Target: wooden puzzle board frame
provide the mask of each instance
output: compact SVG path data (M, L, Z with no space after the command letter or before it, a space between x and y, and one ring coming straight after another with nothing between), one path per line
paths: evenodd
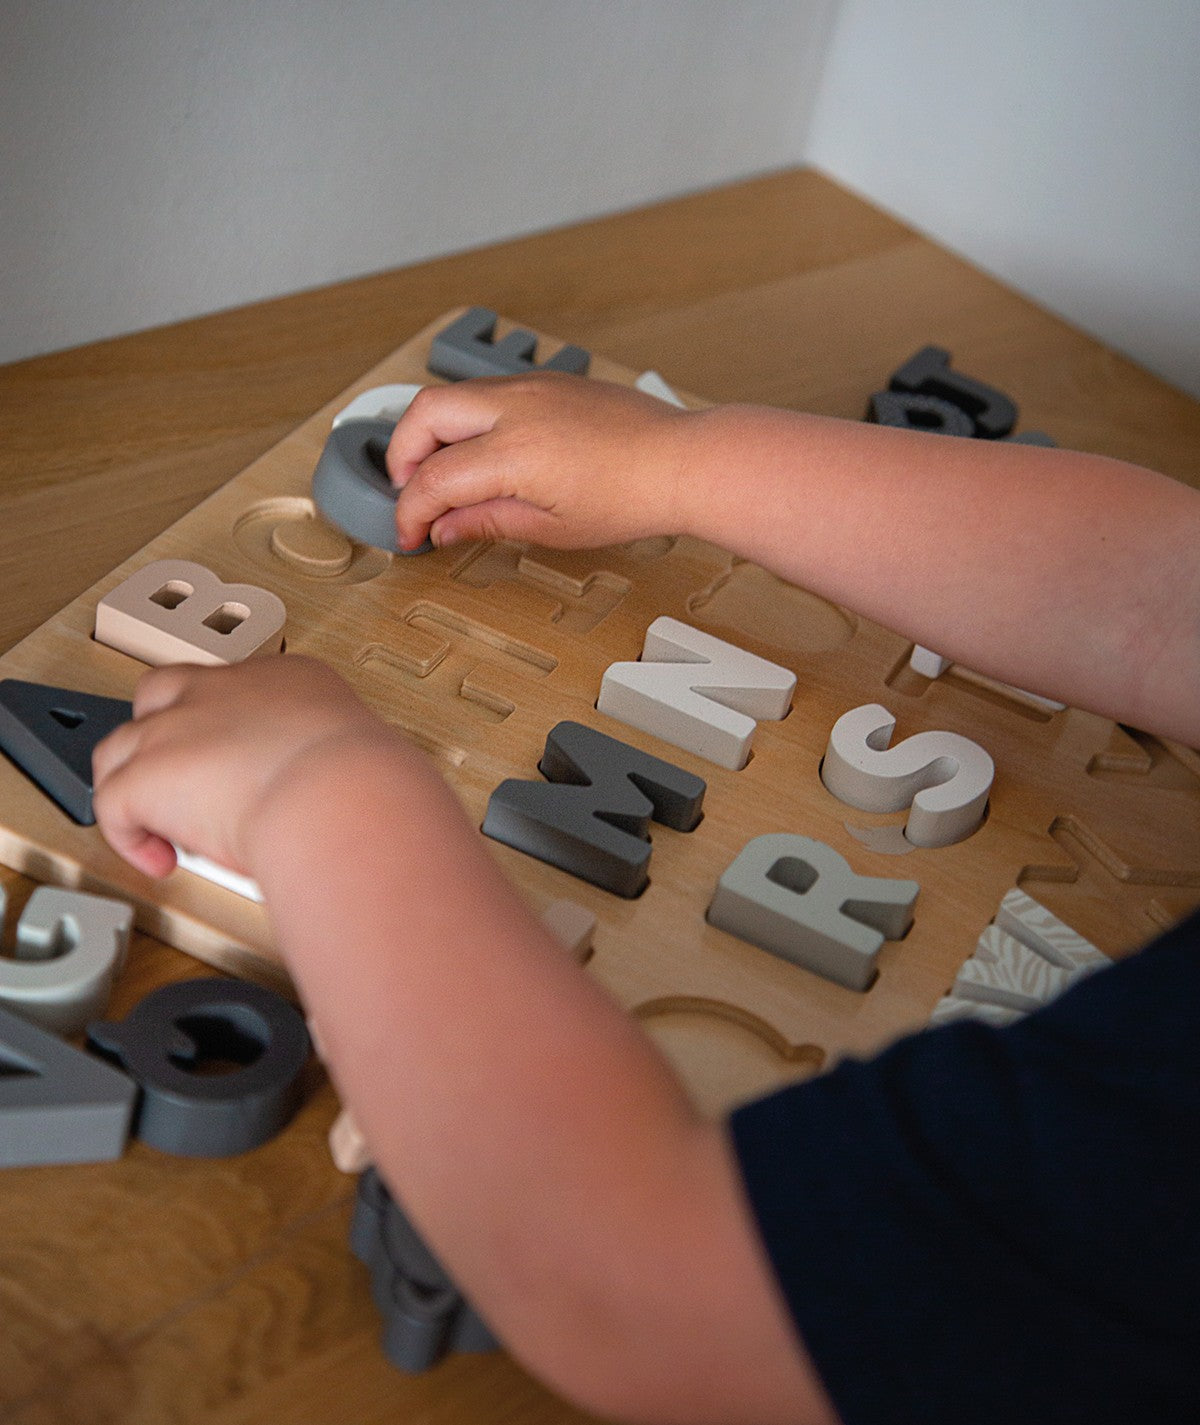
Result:
M271 450L0 658L0 675L129 698L144 665L91 639L96 602L136 569L161 557L197 560L226 581L256 583L281 595L288 609L286 648L330 661L376 709L426 748L479 825L491 790L507 776L534 779L546 732L563 717L587 723L697 773L709 782L703 823L689 835L654 826L649 888L628 902L491 841L487 843L535 909L565 895L599 917L591 971L641 1020L678 1065L699 1101L714 1109L923 1025L1010 886L1018 883L1110 954L1122 953L1200 901L1200 756L1074 709L1051 714L958 668L931 682L908 669L909 643L706 543L664 538L617 549L568 553L478 543L405 560L355 545L345 571L315 578L273 552L273 530L312 518L309 481L334 416L357 393L390 382L431 382L425 362L432 336L459 313L447 312ZM718 877L753 835L794 830L833 845L860 873L917 879L922 887L911 933L882 950L878 981L864 994L841 988L709 926L703 917ZM606 666L638 656L646 626L666 613L792 668L800 680L788 718L759 726L749 766L730 772L605 717L593 707ZM0 860L36 879L124 896L135 903L140 928L226 970L277 982L284 978L262 908L185 872L151 883L117 859L95 829L76 826L7 760L0 760ZM850 707L877 700L897 715L896 740L936 727L974 738L994 756L997 772L986 823L962 844L895 857L870 849L849 830L903 824L904 814L873 816L842 806L821 785L818 770L831 724ZM593 354L592 375L629 384L636 374ZM542 338L540 360L560 343Z

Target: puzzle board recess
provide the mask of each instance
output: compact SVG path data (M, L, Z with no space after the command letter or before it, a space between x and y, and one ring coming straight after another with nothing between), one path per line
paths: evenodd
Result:
M285 650L320 657L344 674L368 703L425 748L480 826L492 791L508 777L534 780L548 731L565 719L595 728L706 779L702 822L689 833L654 824L648 888L626 900L493 840L486 845L537 912L565 897L598 917L588 969L648 1028L706 1109L714 1110L925 1025L1010 888L1018 885L1103 951L1119 956L1200 902L1200 756L1072 708L1055 712L954 666L933 680L910 668L911 643L703 542L667 537L577 554L485 542L403 559L351 542L315 519L309 484L335 415L352 397L381 384L436 381L425 368L432 338L460 313L448 313L0 659L0 675L128 699L145 665L92 639L97 601L152 559L196 560L226 582L257 584L286 604ZM921 885L908 935L881 948L877 979L865 990L846 989L713 926L704 918L718 881L752 837L788 832L826 842L863 876L911 879ZM229 971L280 983L284 978L262 907L182 870L159 884L139 876L108 849L97 830L72 821L7 759L0 759L0 860L36 879L131 899L140 928ZM595 710L605 669L638 658L648 626L666 615L790 669L799 679L787 717L758 724L748 765L732 771ZM907 813L857 812L826 791L818 771L832 726L848 709L879 702L896 717L896 738L946 730L974 740L994 759L995 777L983 825L953 846L910 848L901 835ZM593 355L592 375L632 385L637 374ZM539 342L539 361L563 345L548 336Z

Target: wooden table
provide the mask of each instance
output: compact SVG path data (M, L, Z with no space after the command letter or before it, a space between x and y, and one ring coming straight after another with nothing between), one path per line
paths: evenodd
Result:
M1021 426L1048 430L1060 443L1137 460L1200 487L1200 406L814 172L798 170L426 264L0 368L0 651L11 645L237 472L441 311L476 302L719 401L754 400L857 418L893 369L924 343L948 346L958 367L1009 392L1021 406ZM4 1425L307 1422L429 1421L442 1425L551 1424L584 1418L540 1389L503 1355L450 1359L429 1375L405 1379L383 1361L365 1273L345 1247L353 1183L332 1168L324 1142L337 1105L318 1071L299 1118L268 1147L216 1163L168 1157L134 1143L117 1164L0 1173L0 1420ZM152 987L208 971L177 951L138 935L111 1011L118 1018ZM14 921L33 883L0 868Z

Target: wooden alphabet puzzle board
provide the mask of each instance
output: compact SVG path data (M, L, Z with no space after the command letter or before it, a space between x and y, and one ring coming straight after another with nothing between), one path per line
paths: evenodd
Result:
M287 605L286 650L321 657L348 678L366 701L428 751L478 826L492 791L507 776L534 780L547 732L563 718L585 723L697 774L709 783L701 824L689 834L654 825L649 888L627 901L490 840L486 844L537 911L566 896L598 916L591 972L639 1019L677 1065L698 1101L711 1110L826 1066L844 1053L867 1053L927 1021L1011 886L1019 885L1103 950L1118 956L1200 902L1200 755L1074 709L1052 712L957 667L932 680L909 668L910 643L707 543L666 537L576 554L484 542L404 559L350 542L315 519L308 486L335 414L356 394L382 384L431 381L425 366L431 338L458 314L448 312L266 454L0 659L0 675L128 699L145 665L92 639L96 602L152 559L196 560L225 581L260 585ZM908 936L883 946L877 980L864 992L845 989L706 924L705 913L718 879L752 836L791 831L828 843L860 874L914 879L922 886ZM110 852L96 828L77 826L6 759L0 759L0 860L36 879L130 898L142 929L231 972L277 981L284 978L261 907L182 870L160 884L139 876ZM749 765L730 771L615 721L594 709L605 668L638 657L647 626L666 614L791 669L799 680L788 717L759 724ZM986 820L976 833L953 845L896 855L867 845L877 827L902 827L906 814L872 815L843 806L822 785L818 770L831 727L847 709L878 701L897 717L896 740L937 728L978 741L997 768ZM636 374L593 354L592 375L631 384ZM542 338L539 360L561 344Z

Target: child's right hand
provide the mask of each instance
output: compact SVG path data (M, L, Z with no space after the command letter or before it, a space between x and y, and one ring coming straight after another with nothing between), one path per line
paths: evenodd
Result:
M471 538L506 538L562 548L608 545L682 530L682 500L689 490L689 440L700 416L619 385L552 372L525 377L478 379L422 389L397 425L387 455L389 473L402 490L396 507L400 547L412 550L429 537L439 546Z

